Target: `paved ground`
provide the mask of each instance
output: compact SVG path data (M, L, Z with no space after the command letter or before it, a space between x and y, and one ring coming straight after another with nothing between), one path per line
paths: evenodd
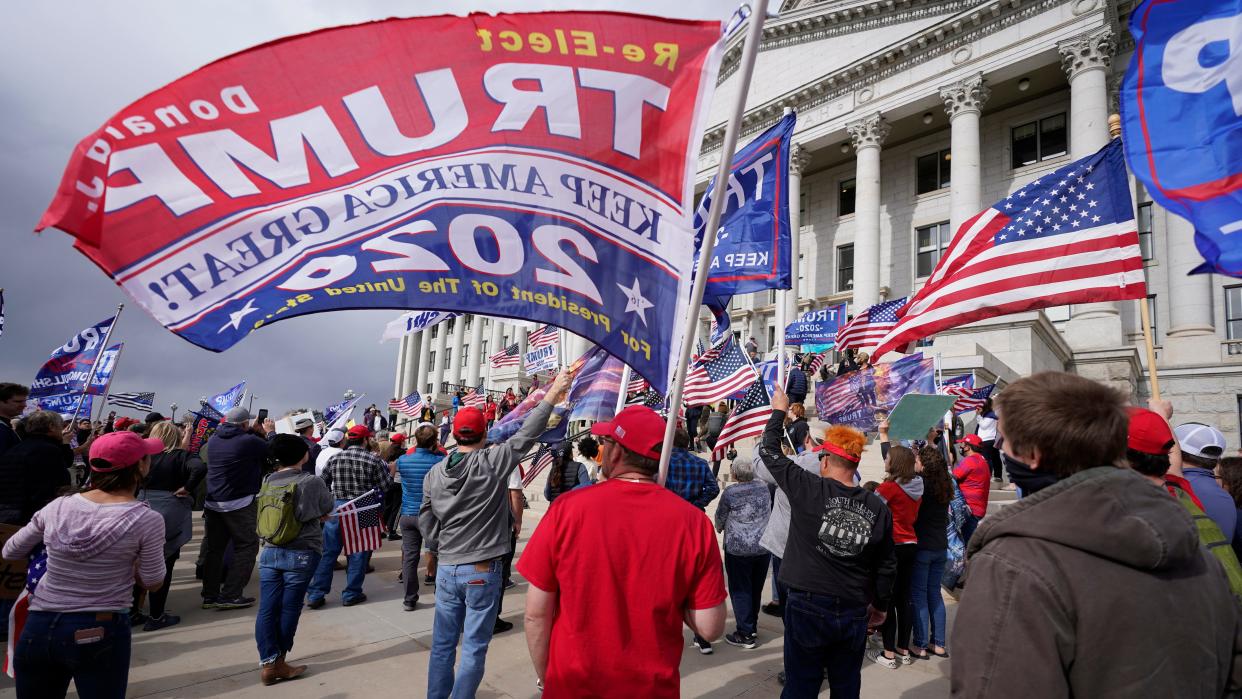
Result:
M304 611L291 661L311 665L306 677L269 688L260 686L254 634L254 609L228 612L198 610L199 590L192 566L202 522L196 519L196 537L185 549L176 569L169 607L183 618L179 626L152 633L135 631L129 697L284 697L336 699L424 696L433 616L430 587L416 612L402 612L400 584L396 581L400 558L400 542L388 542L374 558L376 572L366 580L367 603L349 608L339 606L339 592L345 573L337 572L329 605L319 611ZM718 643L712 656L701 656L688 646L681 665L683 697L776 697L781 691L775 677L782 666L781 620L761 614L760 647L749 651ZM506 593L503 616L517 628L492 640L481 697L538 697L522 630L522 612L526 583L514 574L519 586ZM935 659L892 670L868 663L863 669L863 696L917 699L948 696L948 660ZM539 483L528 490L532 508L527 511L519 552L546 508ZM869 457L863 465L865 479L878 477L879 462ZM0 698L14 696L11 679L1 678ZM957 605L948 599L950 637ZM624 663L624 658L599 657L599 663ZM246 594L257 597L257 574Z

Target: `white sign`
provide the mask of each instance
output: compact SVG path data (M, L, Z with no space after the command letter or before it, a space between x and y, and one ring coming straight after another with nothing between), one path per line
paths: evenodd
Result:
M525 353L525 369L527 374L532 374L540 372L553 371L559 367L559 343L555 343Z

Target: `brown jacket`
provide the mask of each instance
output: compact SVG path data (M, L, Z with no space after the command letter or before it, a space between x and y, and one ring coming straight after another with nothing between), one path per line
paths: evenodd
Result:
M1180 697L1218 697L1237 684L1242 623L1220 563L1201 546L1190 517L1166 492L1127 468L1099 467L1066 478L984 519L969 543L965 588L954 627L951 684L954 697Z

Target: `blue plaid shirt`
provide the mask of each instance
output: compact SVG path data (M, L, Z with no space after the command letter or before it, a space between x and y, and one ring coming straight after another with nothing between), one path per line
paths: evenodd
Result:
M671 457L666 483L666 487L699 509L704 509L719 493L719 486L707 462L684 448L675 448Z

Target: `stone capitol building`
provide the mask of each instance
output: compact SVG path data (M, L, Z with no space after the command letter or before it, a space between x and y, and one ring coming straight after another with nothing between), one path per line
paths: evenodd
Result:
M746 107L739 147L794 109L799 115L789 173L796 295L769 291L736 297L730 309L734 331L744 340L752 335L768 353L777 346L776 304L786 303L786 317L848 301L851 315L877 302L913 294L933 270L958 224L1028 183L1098 149L1109 141L1108 116L1117 112L1117 90L1135 45L1126 27L1137 0L787 0L765 26ZM1162 396L1174 401L1174 423L1197 421L1218 426L1236 449L1242 408L1242 278L1185 274L1200 263L1190 222L1164 211L1132 177L1131 187L1146 274ZM1010 382L1037 371L1066 370L1108 383L1146 401L1149 375L1137 300L1069 306L1001 317L942 332L922 352L939 355L944 377L973 373L977 385ZM527 380L518 367L489 370L486 357L516 342L523 351L529 327L469 314L402 338L393 394L430 393L444 406L451 390L480 383L498 392ZM726 46L699 163L697 183L701 193L719 162L725 122L738 91L742 30ZM571 359L588 349L585 340L566 334L564 350Z

